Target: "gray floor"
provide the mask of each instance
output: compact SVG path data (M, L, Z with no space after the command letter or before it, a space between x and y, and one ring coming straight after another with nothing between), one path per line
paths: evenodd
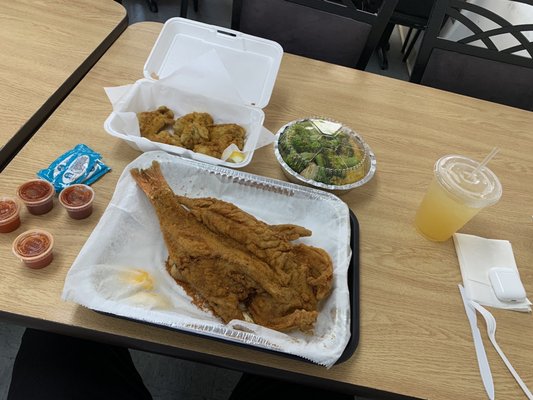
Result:
M241 374L237 372L163 356L136 351L131 351L134 361L139 371L155 400L172 400L176 399L199 400L226 400L239 379ZM0 400L6 399L13 364L24 328L18 326L0 322ZM127 9L131 23L148 20L165 22L170 17L178 16L180 11L180 1L157 0L159 10L157 14L152 12L148 9L146 0L124 0L123 4ZM229 28L231 20L231 8L232 0L200 0L200 7L198 14L194 12L191 0L189 10L189 18ZM377 56L373 57L369 63L367 71L407 81L408 75L405 64L401 62L400 43L399 33L396 29L391 38L389 54L389 69L381 70Z

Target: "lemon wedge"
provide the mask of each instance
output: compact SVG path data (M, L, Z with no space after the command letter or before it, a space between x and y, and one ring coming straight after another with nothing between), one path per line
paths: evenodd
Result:
M238 151L233 151L228 158L229 161L237 163L244 161L245 157L245 156L242 152Z

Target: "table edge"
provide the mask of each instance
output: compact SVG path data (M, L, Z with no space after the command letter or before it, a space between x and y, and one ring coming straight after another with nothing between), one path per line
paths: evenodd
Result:
M58 107L112 45L128 27L128 14L124 12L122 19L103 41L98 46L42 105L20 128L13 136L0 150L0 173L4 169Z

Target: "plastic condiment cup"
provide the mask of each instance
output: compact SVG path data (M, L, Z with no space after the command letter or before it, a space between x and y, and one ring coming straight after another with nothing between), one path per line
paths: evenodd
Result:
M9 197L0 197L0 233L6 233L11 232L17 229L20 225L20 205L19 201L15 198Z
M479 163L466 157L457 155L448 155L439 159L434 165L434 176L425 196L422 201L415 218L415 224L419 232L428 239L435 241L444 241L448 239L458 230L462 227L482 209L498 202L502 194L501 183L495 174L485 166L476 171Z
M40 179L35 179L26 182L19 186L17 193L18 197L22 200L31 214L38 215L44 214L50 211L53 207L53 197L55 193L54 186L48 181Z
M14 241L12 246L12 250L16 257L20 259L28 268L37 269L43 268L50 264L53 258L53 251L54 240L52 234L43 230L35 229L26 231L19 235Z
M76 184L69 186L62 190L59 195L59 201L67 211L70 217L77 220L86 218L91 215L93 209L94 191L90 186L83 184Z

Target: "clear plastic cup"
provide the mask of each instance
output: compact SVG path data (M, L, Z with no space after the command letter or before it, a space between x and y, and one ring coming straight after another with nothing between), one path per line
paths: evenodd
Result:
M54 240L52 235L46 231L38 229L25 231L14 240L12 247L12 252L28 267L34 269L40 269L45 267L50 264L53 259L53 251Z
M498 202L502 194L501 183L495 174L485 166L476 171L480 163L466 157L457 155L447 155L438 160L434 167L434 177L422 201L415 218L415 224L419 232L428 239L435 241L444 241L448 239L478 213L483 209Z
M18 197L22 200L31 214L38 215L44 214L50 211L53 207L53 197L55 193L55 188L50 182L40 179L35 179L26 182L19 186L17 193Z
M67 211L70 217L77 220L89 217L92 213L93 208L94 192L90 186L83 184L76 184L69 186L62 190L59 195L59 201Z
M0 233L7 233L11 232L15 230L19 227L21 223L20 218L20 204L18 200L14 198L10 197L0 197Z

